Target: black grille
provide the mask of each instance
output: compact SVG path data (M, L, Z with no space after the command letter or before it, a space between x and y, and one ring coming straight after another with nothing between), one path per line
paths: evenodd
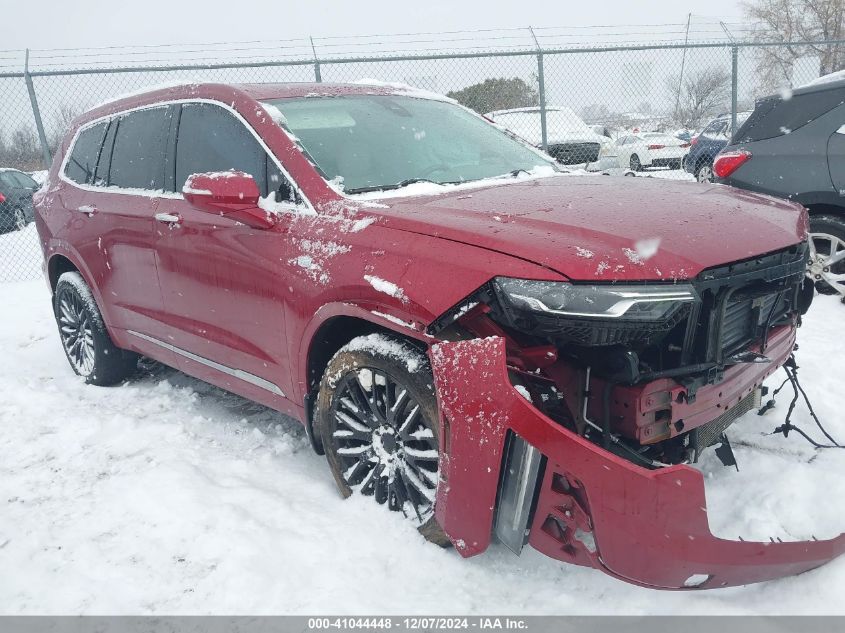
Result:
M559 163L569 165L598 161L600 146L598 143L564 143L549 146L548 151Z
M770 318L772 323L777 323L789 311L790 303L783 301L783 292L774 292L753 298L739 295L732 296L726 304L722 330L722 349L725 354L729 354L753 341L760 335L762 328ZM777 308L773 310L775 302L779 302Z
M690 445L694 451L696 463L703 450L720 442L721 435L741 416L755 408L760 406L760 390L755 390L730 409L714 420L690 431Z
M739 344L744 343L753 333L754 327L752 323L754 312L752 305L752 300L729 301L726 307L723 321L722 340L722 346L723 350L727 351L731 350Z

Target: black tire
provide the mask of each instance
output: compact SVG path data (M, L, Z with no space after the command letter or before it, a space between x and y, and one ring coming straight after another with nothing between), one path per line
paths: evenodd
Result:
M101 386L107 386L119 383L134 374L137 369L138 354L115 347L106 329L102 316L90 289L80 274L75 271L62 273L57 282L53 305L62 345L69 363L75 372L84 378L86 383Z
M355 490L396 511L402 511L416 526L422 536L435 544L446 546L451 542L436 521L433 509L439 473L439 418L431 371L426 354L402 339L384 334L372 334L354 339L338 351L328 363L319 388L314 418L331 471L341 495L347 499Z
M629 165L631 170L635 172L639 172L643 170L643 168L639 158L637 154L632 154L629 161Z
M832 236L845 243L845 219L836 216L824 215L810 215L810 234L825 235ZM816 277L815 275L809 274L810 277L815 283L816 290L821 294L828 295L834 295L841 294L838 290L823 280ZM845 274L845 262L840 262L832 267L832 273L837 274ZM824 250L824 243L821 241L819 250L829 255L830 243L827 241L827 251ZM818 271L823 278L824 270Z

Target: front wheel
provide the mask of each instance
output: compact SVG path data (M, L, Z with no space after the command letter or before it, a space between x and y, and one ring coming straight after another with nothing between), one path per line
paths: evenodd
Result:
M810 216L810 233L809 237L811 252L807 275L815 284L817 290L822 294L830 295L841 294L845 299L845 221L833 216Z
M115 384L130 376L137 368L138 355L116 347L109 336L91 290L78 272L65 272L59 277L54 296L54 312L58 327L62 345L70 365L77 374L85 379L86 383L102 386Z
M315 416L329 465L341 495L348 497L355 493L370 497L377 503L404 514L427 540L445 546L450 542L434 518L434 506L439 476L439 439L438 412L431 371L426 354L404 340L382 334L372 334L354 339L338 351L328 364L321 382Z

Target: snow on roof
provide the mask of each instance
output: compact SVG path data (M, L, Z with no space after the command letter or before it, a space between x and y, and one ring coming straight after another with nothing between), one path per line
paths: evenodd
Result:
M393 94L447 102L457 104L455 100L438 93L418 88L402 82L388 82L370 78L363 78L352 82L353 85L371 86L384 89L385 88L389 89Z
M845 69L821 76L801 86L802 88L827 84L839 81L845 80Z
M107 98L90 107L92 110L126 99L143 95L155 91L179 87L192 86L196 86L202 83L202 81L189 81L183 80L175 81L163 82L120 94L116 96Z

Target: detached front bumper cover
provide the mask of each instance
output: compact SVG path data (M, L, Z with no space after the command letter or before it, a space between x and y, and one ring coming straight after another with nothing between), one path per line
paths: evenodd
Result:
M463 557L482 553L490 543L506 436L511 430L547 457L528 540L532 547L555 559L596 568L630 583L662 589L693 589L744 585L797 574L819 567L845 552L845 533L830 541L768 542L729 541L715 537L709 530L702 473L683 464L658 470L646 470L610 453L550 420L517 392L508 379L504 339L492 338L436 344L430 354L442 413L441 432L444 450L435 516Z

